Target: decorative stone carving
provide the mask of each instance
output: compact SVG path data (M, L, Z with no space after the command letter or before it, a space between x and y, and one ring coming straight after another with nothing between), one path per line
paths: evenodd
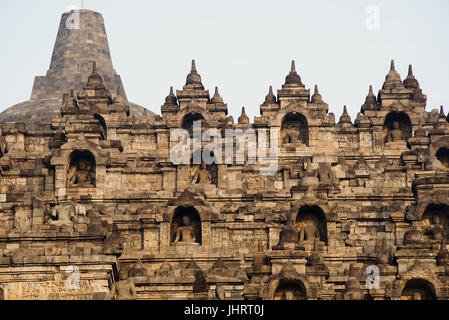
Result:
M172 277L174 276L174 272L173 268L168 262L164 262L160 267L159 269L154 272L154 276L163 278L164 277Z
M132 277L143 277L147 276L147 270L140 259L138 259L137 263L134 265L132 267L129 271L129 276Z

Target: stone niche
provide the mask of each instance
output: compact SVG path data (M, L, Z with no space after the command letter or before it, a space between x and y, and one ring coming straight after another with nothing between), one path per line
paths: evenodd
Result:
M297 280L281 280L278 285L275 291L274 295L273 300L306 300L306 290L304 286L301 281Z
M216 209L205 200L203 195L199 193L193 192L189 189L185 189L177 198L169 201L165 212L162 217L159 228L159 244L161 252L172 252L174 248L175 252L198 251L203 251L209 249L211 244L211 217L214 212L216 215Z
M95 187L96 173L96 165L95 158L91 152L87 150L74 150L70 155L70 159L67 171L67 187Z
M204 118L201 114L197 113L190 113L186 115L185 115L182 121L182 128L188 131L189 134L192 139L193 135L193 130L194 122L196 121L200 121L201 127L201 134L206 128L206 123Z
M171 222L170 229L170 245L201 245L202 241L201 222L200 216L197 210L192 206L187 207L179 206L175 211Z
M320 207L315 205L311 206L307 205L303 205L299 210L296 219L296 227L300 229L300 234L299 238L300 242L304 241L309 242L321 241L327 244L327 224L326 217L323 211Z
M56 196L63 197L68 194L79 195L103 196L105 187L106 171L106 164L110 162L110 152L101 149L99 145L86 140L82 138L65 144L58 149L53 149L50 163L55 169L55 189L58 190Z
M398 143L406 141L410 138L412 134L412 130L411 123L409 116L404 112L391 112L386 116L382 132L382 135L384 143Z
M422 219L422 223L424 234L428 239L432 240L436 240L440 241L444 235L447 240L449 225L449 206L444 204L429 204L424 212Z
M403 300L435 300L435 290L433 286L429 281L422 279L417 278L408 280L402 292L400 299Z
M281 139L284 144L293 143L301 143L307 146L309 145L309 131L307 119L301 114L295 112L291 112L286 115L283 119L281 129Z
M449 149L443 147L438 150L435 155L438 160L440 161L443 167L449 169Z

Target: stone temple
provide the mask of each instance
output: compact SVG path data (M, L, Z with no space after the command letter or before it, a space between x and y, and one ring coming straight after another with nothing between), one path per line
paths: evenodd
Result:
M75 12L63 13L49 70L46 75L35 78L31 99L6 110L0 116L0 299L194 299L401 300L448 299L449 289L449 124L443 108L426 111L426 98L410 66L404 81L392 62L383 85L376 96L371 86L356 119L352 120L344 108L337 122L316 85L312 93L303 83L293 63L282 87L276 92L271 88L260 106L260 115L251 122L243 109L236 122L228 113L227 105L216 87L213 95L204 87L194 61L182 90L170 89L158 116L127 100L122 82L112 65L102 15L91 11L80 10L80 29L66 29L66 20ZM180 128L192 132L195 121L223 133L228 129L255 130L260 137L262 129L278 132L277 172L261 175L262 163L249 157L229 163L173 163L170 152L178 142L170 139L171 132ZM231 139L231 150L240 150L241 141ZM202 141L199 146L205 150L210 142ZM252 145L243 143L248 154Z

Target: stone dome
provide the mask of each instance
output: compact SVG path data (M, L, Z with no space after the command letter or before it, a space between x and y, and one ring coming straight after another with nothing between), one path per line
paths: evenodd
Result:
M36 99L19 103L3 111L0 115L0 122L19 122L37 124L50 124L53 118L57 117L60 111L62 104L62 97L50 97L46 99ZM148 113L151 120L155 117L154 113L132 102L127 102L130 108L130 115L139 118L143 116L145 109Z
M91 88L104 88L114 93L119 87L121 95L120 99L130 107L130 116L141 117L146 109L136 104L127 101L127 97L120 77L113 68L102 14L88 10L79 10L81 30L66 30L66 20L70 17L71 11L62 15L51 59L50 67L45 76L36 76L34 82L30 100L13 105L0 113L0 122L18 122L38 124L50 124L58 114L63 103L62 96L72 90L81 91L85 86ZM154 118L155 114L149 111L150 119Z
M403 244L414 244L422 242L423 235L421 231L417 230L411 230L406 232L405 231L403 238Z

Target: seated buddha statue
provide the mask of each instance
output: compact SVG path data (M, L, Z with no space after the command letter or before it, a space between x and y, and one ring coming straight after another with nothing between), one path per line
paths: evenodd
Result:
M182 218L183 226L178 227L176 231L176 234L174 242L175 244L179 242L186 243L196 243L197 241L195 228L191 225L191 221L189 217L187 216L183 216Z
M86 186L94 184L94 180L93 165L90 159L79 158L74 164L72 164L68 171L67 177L68 185L71 186Z
M393 124L393 129L391 130L387 133L386 142L394 142L401 141L405 139L404 135L401 129L398 121L394 121Z

